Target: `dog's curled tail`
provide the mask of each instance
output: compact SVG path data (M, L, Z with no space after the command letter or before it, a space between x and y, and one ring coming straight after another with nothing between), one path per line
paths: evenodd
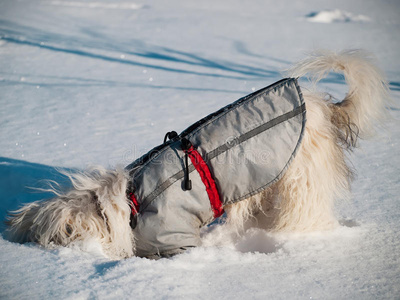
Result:
M289 77L300 77L308 74L315 83L322 79L331 71L343 74L349 87L349 90L345 98L341 102L331 106L333 110L333 118L332 122L345 131L351 131L353 136L355 134L363 138L367 138L374 133L374 125L383 121L387 116L387 111L384 106L390 99L388 86L383 73L376 65L373 55L366 51L362 50L347 50L336 53L328 50L320 50L313 53L307 58L288 70ZM346 141L351 144L353 142ZM345 125L347 129L343 128Z

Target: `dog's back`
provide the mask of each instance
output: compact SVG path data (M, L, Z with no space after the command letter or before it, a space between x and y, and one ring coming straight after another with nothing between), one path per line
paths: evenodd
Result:
M334 213L334 200L347 196L352 173L346 162L345 150L354 147L358 137L367 137L373 132L374 122L381 120L385 115L385 103L389 97L387 85L381 71L376 67L367 53L362 51L345 51L338 54L326 51L317 53L295 66L288 74L292 77L299 77L309 73L318 81L330 71L343 72L349 87L349 92L343 101L335 104L324 94L313 92L304 92L307 114L307 122L301 145L295 157L283 177L262 192L234 204L223 203L228 215L228 222L241 229L246 221L253 217L266 219L258 221L258 226L277 231L304 231L329 229L338 225ZM94 239L100 243L106 255L112 258L125 258L136 254L135 238L130 226L131 210L135 211L126 194L129 175L122 171L107 171L103 169L98 169L85 175L70 176L74 184L74 189L65 193L58 193L55 198L39 203L27 204L8 219L10 238L20 242L33 241L49 247L55 244L66 246L76 241L83 242ZM179 229L171 227L167 230L174 231ZM151 228L152 224L146 224Z

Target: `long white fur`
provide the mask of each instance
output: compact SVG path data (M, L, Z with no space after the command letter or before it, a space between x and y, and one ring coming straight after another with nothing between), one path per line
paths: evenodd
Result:
M370 54L359 49L337 53L322 51L316 52L290 70L289 77L299 77L310 73L316 82L321 79L330 71L343 72L350 91L341 103L335 104L326 99L326 94L315 92L304 92L307 112L307 122L302 144L294 160L282 179L260 194L235 204L224 207L228 214L227 221L240 232L249 221L256 220L261 227L275 231L303 231L331 229L338 225L334 212L335 200L348 197L352 172L346 163L345 150L354 145L353 137L360 133L365 138L373 132L373 121L381 120L385 113L384 104L389 97L387 85L382 72L374 64ZM95 239L102 245L104 254L113 259L119 259L129 257L135 254L135 243L133 233L129 224L131 208L126 196L127 176L123 170L108 171L103 168L96 168L86 173L74 174L67 174L73 185L73 189L65 193L52 189L56 195L54 199L28 204L12 214L8 221L10 238L19 242L33 241L50 248L54 244L66 246Z
M50 189L57 197L44 201L40 201L25 205L19 210L12 213L14 215L9 221L9 235L13 241L22 242L36 242L50 248L53 244L65 246L79 242L96 241L100 244L105 255L114 259L120 259L133 256L135 251L135 244L133 234L129 223L131 210L126 197L127 176L123 170L107 170L101 167L96 167L84 173L64 173L71 181L74 188L64 193L55 189Z
M345 50L337 53L327 50L319 50L312 53L305 59L298 63L287 72L289 77L301 77L310 74L315 84L325 77L330 72L343 73L349 88L348 94L343 100L341 105L346 111L351 121L358 126L360 136L364 138L370 137L374 132L374 125L378 124L388 116L388 112L385 108L385 104L390 100L388 84L384 75L383 71L378 68L375 57L369 52L362 50Z
M374 132L374 124L383 120L386 115L385 105L389 100L388 86L382 72L375 65L373 56L366 51L358 50L350 50L337 53L326 50L322 50L313 53L306 59L301 61L287 72L289 77L300 77L307 74L311 75L315 83L327 75L329 71L343 72L345 79L349 86L349 91L344 100L336 105L327 100L327 95L315 91L304 93L307 113L307 120L304 138L298 153L282 179L271 187L266 192L241 202L226 207L228 214L227 222L236 227L238 231L243 230L249 221L255 220L258 226L275 231L300 231L323 230L331 229L338 225L334 211L335 201L348 198L352 171L346 164L345 150L355 145L353 140L344 144L339 135L346 135L343 128L356 131L350 134L368 137ZM338 119L346 120L347 125L342 128Z

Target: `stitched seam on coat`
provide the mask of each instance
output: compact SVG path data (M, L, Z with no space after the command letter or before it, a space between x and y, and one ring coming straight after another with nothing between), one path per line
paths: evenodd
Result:
M207 153L206 156L208 161L222 154L228 150L239 145L244 142L251 138L284 122L287 121L303 112L304 108L303 105L291 111L275 118L270 121L259 126L234 139L239 141L231 146L228 145L231 143L226 143ZM221 152L218 151L221 150Z
M218 116L218 118L211 119L203 124L201 125L193 131L187 134L187 138L192 136L200 130L211 124L215 122L221 118L228 113L238 108L243 105L248 103L246 100L250 98L254 98L250 101L252 101L256 100L259 96L263 94L271 91L271 90L279 88L285 84L293 81L296 79L290 78L286 78L288 79L283 79L274 85L268 87L259 91L258 93L249 95L244 98L238 100L236 101L244 100L230 108L230 109Z
M297 107L293 110L275 118L259 126L244 134L239 137L240 141L239 143L235 143L232 147L229 147L223 151L216 154L212 154L218 149L227 145L229 143L226 143L209 152L205 156L205 160L208 164L210 160L216 157L230 149L265 131L271 129L271 128L289 120L305 112L305 106L302 95L299 95L300 101L303 105ZM159 187L154 190L144 198L142 204L143 210L145 210L150 203L166 189L174 183L184 177L184 172L181 170L170 177L163 182ZM302 137L303 133L304 124L303 123L301 135L299 139L288 163L286 164L281 173L278 174L275 178L265 185L264 185L255 191L261 191L279 177L282 173L287 167L297 149ZM236 202L242 199L247 198L247 195L254 194L254 190L248 194L237 199L231 200L230 203ZM191 164L189 167L189 173L195 170L194 166ZM245 138L241 139L242 136L245 136ZM166 187L163 190L162 187Z
M220 115L216 118L212 118L208 121L203 124L199 125L199 127L190 132L186 134L186 138L192 136L201 129L207 126L211 123L214 122L233 110L247 103L246 99L252 98L254 100L259 96L272 90L280 87L287 83L294 82L297 80L293 78L285 78L272 85L254 93L246 96L236 101L237 103L233 105L225 112ZM139 166L137 171L135 175L140 175L145 166L168 149L167 145L157 152L157 153L143 164ZM182 133L185 133L186 129L181 133L180 137L183 137Z
M297 153L302 140L304 136L305 127L306 121L306 109L303 94L298 83L296 79L295 84L295 86L299 95L300 103L302 103L301 108L302 108L301 112L302 116L302 126L301 130L300 135L295 148L291 155L290 159L288 161L285 166L277 176L272 180L266 184L255 190L251 192L236 199L231 200L229 203L234 203L245 199L253 195L255 195L262 191L267 187L280 179L286 171Z

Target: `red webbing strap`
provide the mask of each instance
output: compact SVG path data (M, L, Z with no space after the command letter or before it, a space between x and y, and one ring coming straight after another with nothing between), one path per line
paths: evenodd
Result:
M190 158L193 165L199 174L204 185L205 185L212 209L214 214L214 218L220 217L224 212L219 194L214 180L208 167L206 163L196 149L192 145L186 152Z
M130 198L132 202L131 208L132 212L132 216L135 216L139 211L140 205L135 196L133 192L129 194Z

